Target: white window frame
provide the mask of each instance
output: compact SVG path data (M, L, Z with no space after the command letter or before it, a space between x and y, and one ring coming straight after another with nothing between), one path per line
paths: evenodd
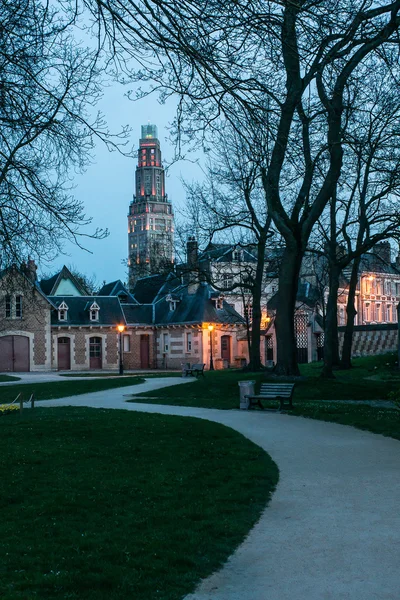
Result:
M370 322L371 320L371 307L369 302L366 302L364 308L364 318L366 322Z
M93 302L89 309L89 313L90 321L93 322L98 322L99 320L99 312L100 308L96 302Z
M188 353L192 351L192 333L190 332L186 332L186 352L188 352Z
M169 334L167 333L163 333L163 353L167 354L169 351Z
M69 308L67 304L66 304L64 300L58 307L58 320L63 322L67 321L68 316L68 312Z
M131 340L131 336L127 334L124 334L123 337L123 351L124 353L128 353L132 350L130 350Z
M386 320L387 322L391 322L392 320L392 305L388 304L386 307Z
M381 322L382 320L382 308L381 303L376 303L375 308L375 321L377 322Z

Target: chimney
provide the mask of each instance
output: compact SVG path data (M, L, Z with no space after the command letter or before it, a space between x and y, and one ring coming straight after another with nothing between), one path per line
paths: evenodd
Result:
M28 261L26 267L26 275L34 284L37 279L37 267L34 260L29 257L28 256Z
M188 286L188 293L193 294L197 292L199 279L198 260L198 242L194 236L189 236L187 243L187 270L186 277L183 279Z
M372 249L373 253L377 255L388 264L391 264L391 249L390 242L386 241L385 242L381 242L374 245Z
M187 243L187 265L189 271L198 268L198 244L196 238L193 236L189 236Z

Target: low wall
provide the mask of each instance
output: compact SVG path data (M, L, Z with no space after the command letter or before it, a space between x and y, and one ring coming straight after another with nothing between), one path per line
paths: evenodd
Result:
M352 356L364 356L382 354L390 352L397 352L398 346L398 324L367 325L355 326L354 329L352 351ZM342 348L344 336L345 327L339 327L339 341L340 349Z

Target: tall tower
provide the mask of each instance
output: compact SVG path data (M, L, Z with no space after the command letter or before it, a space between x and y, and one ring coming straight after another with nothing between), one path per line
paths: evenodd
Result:
M170 269L174 260L173 248L174 228L174 219L172 206L165 192L165 174L162 162L160 144L156 125L147 124L141 126L141 138L139 142L138 159L135 176L135 194L129 208L128 219L128 245L129 283L131 288L138 278Z

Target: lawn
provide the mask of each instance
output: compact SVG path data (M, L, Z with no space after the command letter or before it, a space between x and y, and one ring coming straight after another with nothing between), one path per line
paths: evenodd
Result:
M396 356L392 354L381 356L355 359L354 368L347 371L336 371L336 379L332 380L321 379L320 375L322 367L322 363L313 363L301 366L302 379L297 381L294 394L294 402L325 400L363 400L386 399L390 391L400 388L400 372L395 366ZM151 397L153 403L225 409L234 409L239 407L239 390L238 381L253 380L257 382L256 391L262 381L275 381L268 372L260 373L248 373L237 370L206 372L204 377L199 377L197 381L187 386L173 386L161 390L144 393L132 400L136 402L148 402L147 397Z
M36 400L45 400L77 395L114 388L134 385L145 382L143 378L135 375L134 377L91 380L49 382L43 383L18 384L0 387L0 404L8 403L13 401L19 393L22 393L24 400L28 400L33 392Z
M20 380L20 377L10 376L11 375L0 374L0 382L18 381Z
M204 420L119 411L69 407L65 408L42 408L0 417L0 505L3 517L0 522L0 597L4 600L51 599L102 600L178 600L192 591L199 581L220 567L258 519L278 481L278 468L263 450L230 428Z
M320 379L321 363L313 363L301 366L302 375L304 379L296 382L293 415L339 423L351 426L392 437L400 440L400 414L398 410L381 407L372 407L362 404L362 400L386 400L390 392L400 390L400 372L395 364L397 357L393 354L360 358L354 361L354 368L349 371L336 371L336 380L324 380ZM258 385L262 381L273 380L266 374L251 374L235 371L220 371L212 373L206 373L205 377L190 385L181 387L175 386L157 391L157 399L154 391L146 393L132 399L131 402L145 402L225 409L239 409L239 394L238 381L251 379L256 380ZM334 400L357 400L360 404L340 404ZM265 406L276 407L277 403L264 403Z

